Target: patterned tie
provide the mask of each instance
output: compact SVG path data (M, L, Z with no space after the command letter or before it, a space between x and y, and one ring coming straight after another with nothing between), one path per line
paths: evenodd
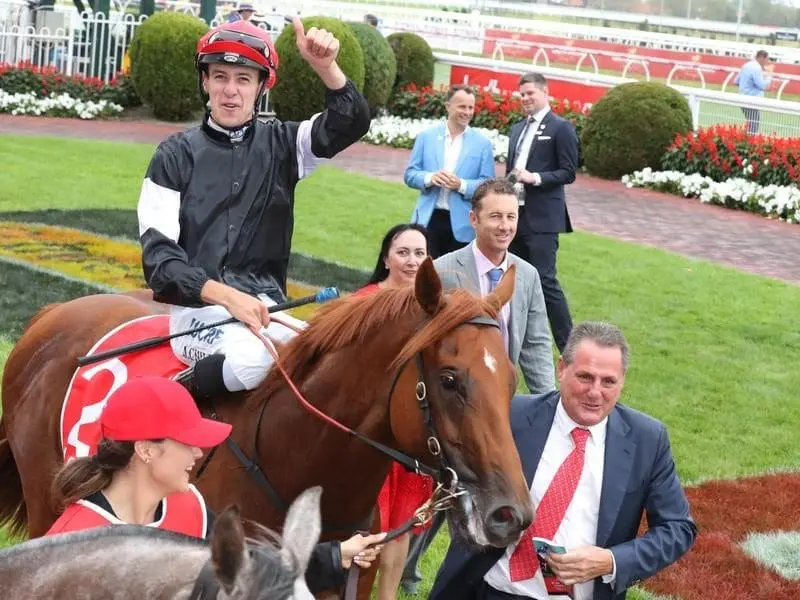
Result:
M538 507L533 525L527 529L512 555L509 562L511 580L516 582L533 578L539 568L539 564L532 540L535 536L552 540L557 532L575 492L583 469L586 443L590 433L587 429L576 428L570 433L576 446L560 466Z
M522 143L525 137L530 126L536 122L533 116L530 116L526 118L524 127L517 141L515 148L515 153L516 155L519 151Z
M487 274L489 278L490 284L489 292L492 292L496 287L502 276L503 272L501 268L497 267L490 270Z

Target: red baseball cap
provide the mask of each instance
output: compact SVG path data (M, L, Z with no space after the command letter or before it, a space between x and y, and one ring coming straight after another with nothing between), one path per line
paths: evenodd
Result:
M100 431L101 437L117 441L126 441L170 439L192 447L211 448L223 442L231 432L232 425L202 417L192 396L184 386L170 379L150 376L142 376L129 380L111 394L100 416Z

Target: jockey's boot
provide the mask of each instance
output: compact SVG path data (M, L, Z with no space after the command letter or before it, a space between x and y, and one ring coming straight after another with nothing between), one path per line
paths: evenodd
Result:
M192 366L179 373L174 379L188 390L195 400L199 402L204 401L230 393L224 385L223 372L224 354L212 354L201 359Z

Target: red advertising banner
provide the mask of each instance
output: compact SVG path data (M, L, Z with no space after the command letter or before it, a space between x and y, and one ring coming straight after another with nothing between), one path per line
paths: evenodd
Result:
M582 61L581 70L593 69L592 57L596 62L599 69L615 71L621 74L629 59L638 58L645 60L651 77L666 79L678 61L692 64L673 73L673 82L688 81L700 81L701 77L698 70L702 71L702 76L706 83L722 85L733 69L737 70L747 61L742 58L709 54L684 52L662 49L634 47L623 44L593 40L578 40L546 35L512 32L487 28L483 50L484 56L492 56L497 45L501 45L503 57L533 59L540 47L535 44L547 45L543 49L551 63L574 66ZM774 63L774 74L800 75L800 64ZM800 94L800 81L791 81L784 89L785 94ZM645 73L641 63L634 62L629 65L628 74ZM728 83L730 91L737 91L732 78ZM780 82L774 81L770 90L776 90ZM539 64L546 64L541 57ZM586 55L587 50L591 56Z
M492 70L458 66L451 66L450 84L468 83L474 86L483 87L491 86L506 91L517 91L520 75L517 73L508 73ZM600 86L582 84L568 81L561 81L550 78L548 82L548 89L551 96L560 99L578 100L582 103L595 103L602 97L609 88Z

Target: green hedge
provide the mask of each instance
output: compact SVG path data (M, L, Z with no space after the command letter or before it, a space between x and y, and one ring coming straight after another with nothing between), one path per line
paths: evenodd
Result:
M365 72L363 92L373 115L377 109L386 106L392 91L396 76L397 65L395 56L391 46L384 36L374 27L367 23L348 23L361 47L364 57Z
M276 41L276 49L280 62L277 75L277 82L270 92L270 101L279 119L297 121L306 119L325 109L325 86L318 76L302 57L297 47L295 29L291 26L286 26ZM359 90L364 90L364 56L359 43L349 26L340 20L326 17L311 17L302 20L306 31L312 27L323 28L332 33L340 41L340 49L337 62L341 69L354 83Z
M130 46L131 76L136 93L141 100L151 107L155 117L166 120L186 120L195 111L203 108L198 86L198 77L194 63L197 42L209 28L201 19L186 14L171 12L160 12L145 20L137 30Z
M390 35L387 39L395 55L397 66L396 80L393 88L393 92L399 92L406 86L412 83L419 87L424 87L432 84L434 76L434 59L432 50L426 41L418 35L410 32L398 32Z
M663 84L651 82L636 82L617 86L608 91L592 108L581 134L582 155L587 169L595 175L606 178L615 179L646 167L659 168L662 156L677 134L684 134L692 129L692 116L687 101L680 93Z

